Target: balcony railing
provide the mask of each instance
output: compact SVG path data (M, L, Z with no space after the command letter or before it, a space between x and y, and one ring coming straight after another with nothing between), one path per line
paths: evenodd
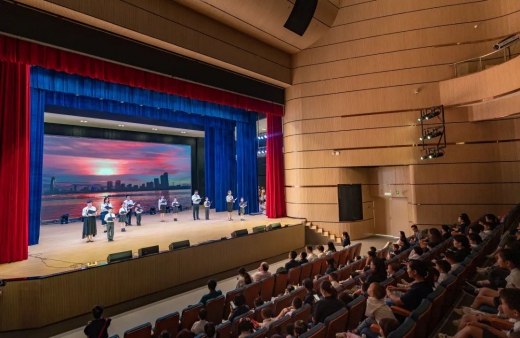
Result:
M518 43L514 43L514 44L502 49L496 50L487 54L469 59L450 64L454 67L455 77L465 76L466 75L484 70L500 64L512 59L520 54L520 48L518 47Z

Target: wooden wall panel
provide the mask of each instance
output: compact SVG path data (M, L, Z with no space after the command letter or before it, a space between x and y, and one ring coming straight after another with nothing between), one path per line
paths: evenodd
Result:
M459 205L417 205L417 223L424 225L440 225L447 224L449 225L457 223L457 217L462 213L467 213L473 221L487 213L492 213L496 215L501 215L507 210L515 206L513 205L494 204L490 205L471 205L461 204Z
M325 222L312 222L315 224L327 231L334 234L341 235L343 231L348 231L352 240L356 240L365 238L371 236L375 234L375 230L373 221L374 220L370 219L357 222L339 222L335 223Z
M41 279L22 281L10 281L2 288L3 294L0 303L0 332L40 327L90 312L92 305L101 303L105 306L110 306L231 269L266 258L266 252L271 257L293 250L302 248L305 244L305 225L298 225L275 231L232 239L146 257L129 261L88 269ZM208 257L218 257L218 259L204 259Z
M520 113L520 96L513 94L513 95L501 98L496 100L485 102L471 106L469 112L471 121L478 121L502 118Z
M307 204L311 203L316 204L331 204L338 203L337 187L333 186L334 187L302 187L296 188L286 187L286 202L288 203Z
M495 183L483 184L478 183L474 184L442 184L416 185L413 187L415 192L415 199L410 202L417 204L435 204L439 205L462 204L477 204L481 205L494 204L509 204L513 205L520 202L520 183Z
M475 163L469 164L459 163L430 165L412 165L411 167L414 177L414 184L444 184L467 183L479 184L504 182L507 183L520 183L520 162L492 162L490 163Z

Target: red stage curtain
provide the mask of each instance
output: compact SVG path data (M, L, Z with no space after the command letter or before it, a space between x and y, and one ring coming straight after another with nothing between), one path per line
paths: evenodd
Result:
M28 224L29 202L29 153L30 118L29 101L29 65L0 61L0 204L2 208L2 219L0 223L0 263L4 263L28 259Z
M284 169L283 140L282 123L282 118L277 116L267 115L267 158L266 169L267 173L266 192L266 213L269 218L277 218L286 216L285 188Z
M279 105L220 90L152 73L94 58L34 43L0 35L0 60L39 66L49 69L88 77L104 81L157 91L238 108L246 109L261 113L283 116L283 107Z

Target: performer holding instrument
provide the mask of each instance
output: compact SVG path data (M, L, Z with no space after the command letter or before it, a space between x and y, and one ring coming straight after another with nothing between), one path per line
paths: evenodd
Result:
M240 208L239 212L241 219L241 221L243 221L245 220L244 215L245 217L245 209L247 206L247 202L245 202L243 196L241 199L240 197L239 208Z
M106 221L106 226L107 238L109 242L113 241L114 233L114 226L116 218L116 216L113 212L113 208L110 205L109 209L104 218L105 223Z
M228 190L226 198L227 206L228 217L228 221L232 221L232 217L233 205L235 203L236 199L233 198L231 190Z
M204 208L205 206L205 219L208 220L209 220L209 216L210 210L211 202L210 202L208 197L205 197Z
M107 231L105 217L109 210L109 208L112 208L112 204L110 202L110 198L107 196L106 196L100 206L100 214L101 222L104 227L104 232L106 233Z
M83 228L83 233L82 238L88 237L86 243L93 242L92 237L96 236L97 232L96 223L96 219L95 217L97 212L96 208L92 204L92 200L88 200L87 205L82 211L83 223L84 221Z
M178 202L176 197L174 197L172 204L173 213L174 217L174 221L177 221L177 217L179 209L180 204Z
M138 204L137 202L136 207L136 218L137 226L141 226L141 222L143 209L142 208L139 202Z
M199 212L201 199L200 195L199 195L197 190L195 190L194 193L193 197L192 195L193 211L193 216L194 220L200 220L199 216Z
M164 220L166 211L167 201L164 197L164 195L161 195L161 197L158 201L158 207L160 210L160 218L161 222L162 222L166 221Z
M127 209L126 220L126 225L131 226L132 209L134 208L134 203L132 199L131 201L129 194L128 196L127 194L126 199L123 203L125 204L125 208Z
M126 207L125 203L124 201L121 205L121 207L119 210L119 222L121 230L121 232L126 232L125 226L127 221L127 215L128 211Z

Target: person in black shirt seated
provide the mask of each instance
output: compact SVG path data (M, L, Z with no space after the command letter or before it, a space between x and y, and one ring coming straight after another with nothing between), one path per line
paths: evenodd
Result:
M108 331L108 327L110 326L111 320L110 318L102 318L103 311L103 307L98 305L92 309L92 313L94 318L94 320L88 322L88 323L84 330L84 334L89 338L109 338Z
M471 249L470 244L468 238L464 235L456 235L454 236L453 237L453 247L452 247L447 250L452 251L457 255L457 261L461 262L471 253Z
M235 297L234 302L235 306L234 310L232 306L231 307L231 312L228 319L231 323L237 317L248 312L250 309L246 304L246 300L244 295L240 294Z
M313 306L315 301L315 297L314 297L317 293L314 291L313 286L313 282L311 279L307 278L302 281L302 286L306 289L307 293L304 298L303 302L312 306Z
M428 267L425 262L417 260L412 260L408 265L407 272L409 277L416 281L407 288L398 288L394 286L388 286L386 290L388 299L393 303L387 305L395 305L403 308L409 311L413 311L419 306L423 299L427 297L433 290L433 283L426 279L431 276L428 271ZM405 292L401 297L394 294L393 291L400 291Z
M451 236L452 229L447 225L442 225L441 230L441 234L444 240L445 240L449 239L452 235Z
M471 222L468 215L466 213L462 213L458 218L458 224L456 228L452 231L452 235L465 235L466 233L467 228L470 226Z
M437 246L438 245L444 240L439 230L435 228L432 228L429 230L430 234L429 238L425 239L425 243L426 241L432 248Z
M404 232L405 231L400 231L399 246L400 244L400 252L405 251L410 248L410 244Z
M316 303L312 319L313 324L323 323L327 317L333 314L344 307L344 303L337 298L337 293L336 289L332 287L331 281L326 280L321 283L320 288L323 298Z
M344 248L351 245L351 242L350 237L348 233L348 232L344 231L346 232L343 232L343 238L342 245Z
M302 265L308 263L307 257L307 253L304 251L303 250L300 254L300 260L298 261L300 265Z
M332 258L328 258L327 261L328 267L325 273L326 274L330 274L332 272L337 271L337 268L335 266L335 260Z
M296 251L291 251L289 254L288 258L290 259L285 265L285 269L288 271L293 268L300 266L300 264L297 260L296 262L297 255Z
M372 272L365 281L362 281L362 287L354 292L355 295L364 294L367 290L371 283L376 282L383 282L387 277L387 272L385 266L384 260L380 258L376 257L371 260L369 267Z
M221 296L222 294L221 290L216 290L217 285L217 281L212 279L208 281L207 286L209 290L209 293L202 296L201 301L200 299L199 303L206 304L207 301L217 297Z

